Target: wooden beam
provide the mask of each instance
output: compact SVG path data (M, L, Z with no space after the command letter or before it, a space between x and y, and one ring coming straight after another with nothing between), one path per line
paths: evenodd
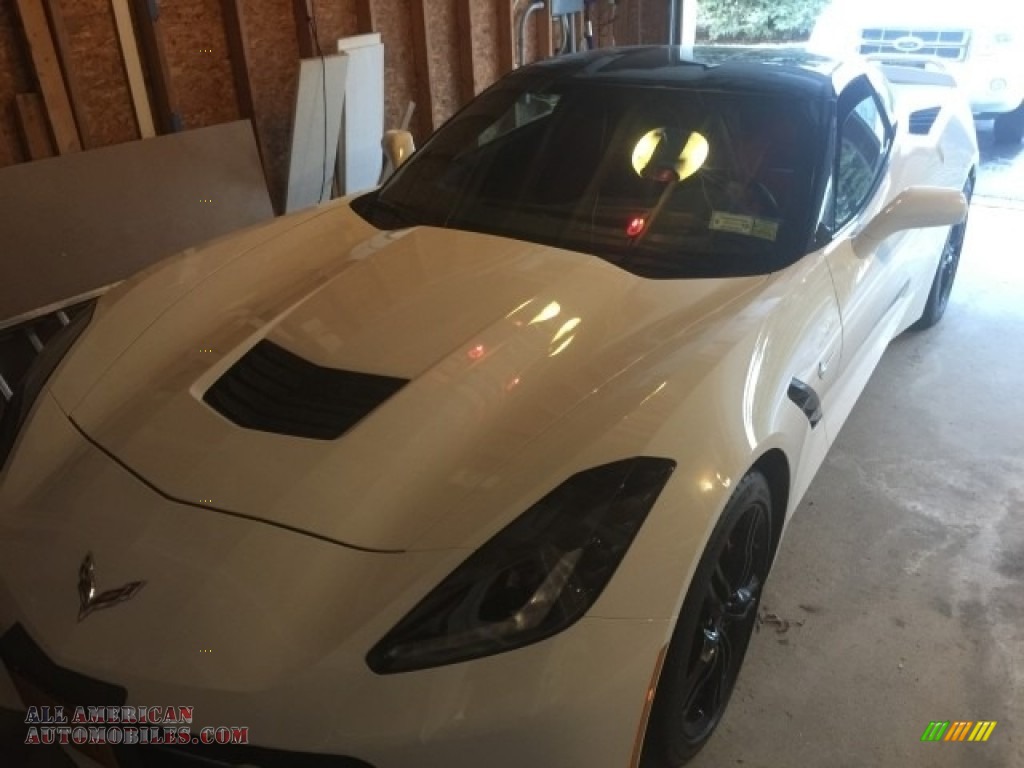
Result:
M459 46L458 44L460 62L459 71L459 93L462 104L468 103L476 94L476 78L474 54L474 41L472 17L472 6L475 0L457 0L457 23Z
M414 64L416 79L417 111L421 133L420 139L424 139L432 133L434 127L430 64L425 3L419 0L414 0L410 4L410 14Z
M296 33L299 51L299 58L310 58L317 54L317 41L314 40L311 21L313 0L292 0L296 29Z
M55 152L50 137L44 104L40 95L35 93L28 93L15 95L15 108L19 130L21 135L26 153L30 160L36 160L54 156Z
M514 53L515 49L514 40L514 30L513 9L515 4L514 0L497 0L496 4L497 16L497 27L498 43L497 47L498 59L498 73L499 77L513 70L515 66Z
M231 64L240 115L245 118L253 119L255 115L255 108L251 78L251 66L249 58L249 48L242 0L222 0L222 15L224 22L229 58Z
M542 9L536 12L538 56L541 59L550 58L553 54L552 25L552 17L550 0L548 0ZM595 27L600 26L596 22Z
M125 71L140 138L153 138L156 133L147 89L128 0L110 0L118 37L122 63Z
M73 66L70 57L70 43L60 0L46 0L45 5L61 69L66 86L72 111L77 125L83 148L87 149L97 146L99 142L95 137L85 105L84 92L78 69Z
M178 107L166 51L165 35L162 24L159 0L134 0L135 21L139 30L142 44L143 56L148 70L155 110L157 127L160 133L169 133L184 130L183 120Z
M360 34L369 34L377 31L376 15L373 6L373 0L355 0L355 10L357 22L357 32Z
M57 57L46 16L41 0L15 0L44 104L47 111L55 145L59 154L80 151L82 147Z
M256 110L251 78L252 68L250 58L250 49L246 27L243 0L222 0L222 9L229 55L235 86L236 96L240 114L244 118L248 118L251 122L265 179L269 187L269 177L267 165L267 154L256 116Z

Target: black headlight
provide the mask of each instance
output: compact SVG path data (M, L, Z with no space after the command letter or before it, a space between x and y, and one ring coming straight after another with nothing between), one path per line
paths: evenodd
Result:
M89 303L74 310L69 323L49 338L26 372L13 386L13 395L6 404L0 417L0 470L4 466L18 435L35 401L43 389L50 376L90 322L96 302Z
M367 654L367 663L373 671L383 674L433 667L499 653L540 641L567 628L585 614L610 580L676 465L669 459L638 457L597 467L572 476L491 539L446 578Z

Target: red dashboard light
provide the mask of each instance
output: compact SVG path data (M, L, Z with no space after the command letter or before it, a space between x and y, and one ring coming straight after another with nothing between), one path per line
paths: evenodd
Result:
M644 230L646 223L645 219L642 217L633 217L630 221L627 227L626 232L627 236L632 237L636 237Z

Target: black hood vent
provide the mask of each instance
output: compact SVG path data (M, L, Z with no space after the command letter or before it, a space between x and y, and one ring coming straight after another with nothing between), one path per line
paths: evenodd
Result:
M264 339L251 349L206 392L204 401L226 418L242 427L285 435L325 440L336 439L407 384L406 379L326 368L312 363Z

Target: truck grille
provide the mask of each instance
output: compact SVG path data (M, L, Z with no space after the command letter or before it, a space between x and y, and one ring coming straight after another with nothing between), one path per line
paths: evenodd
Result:
M864 28L861 33L860 53L899 56L907 55L922 56L932 56L949 61L962 61L966 59L970 40L969 30L945 29L925 29L905 27Z

